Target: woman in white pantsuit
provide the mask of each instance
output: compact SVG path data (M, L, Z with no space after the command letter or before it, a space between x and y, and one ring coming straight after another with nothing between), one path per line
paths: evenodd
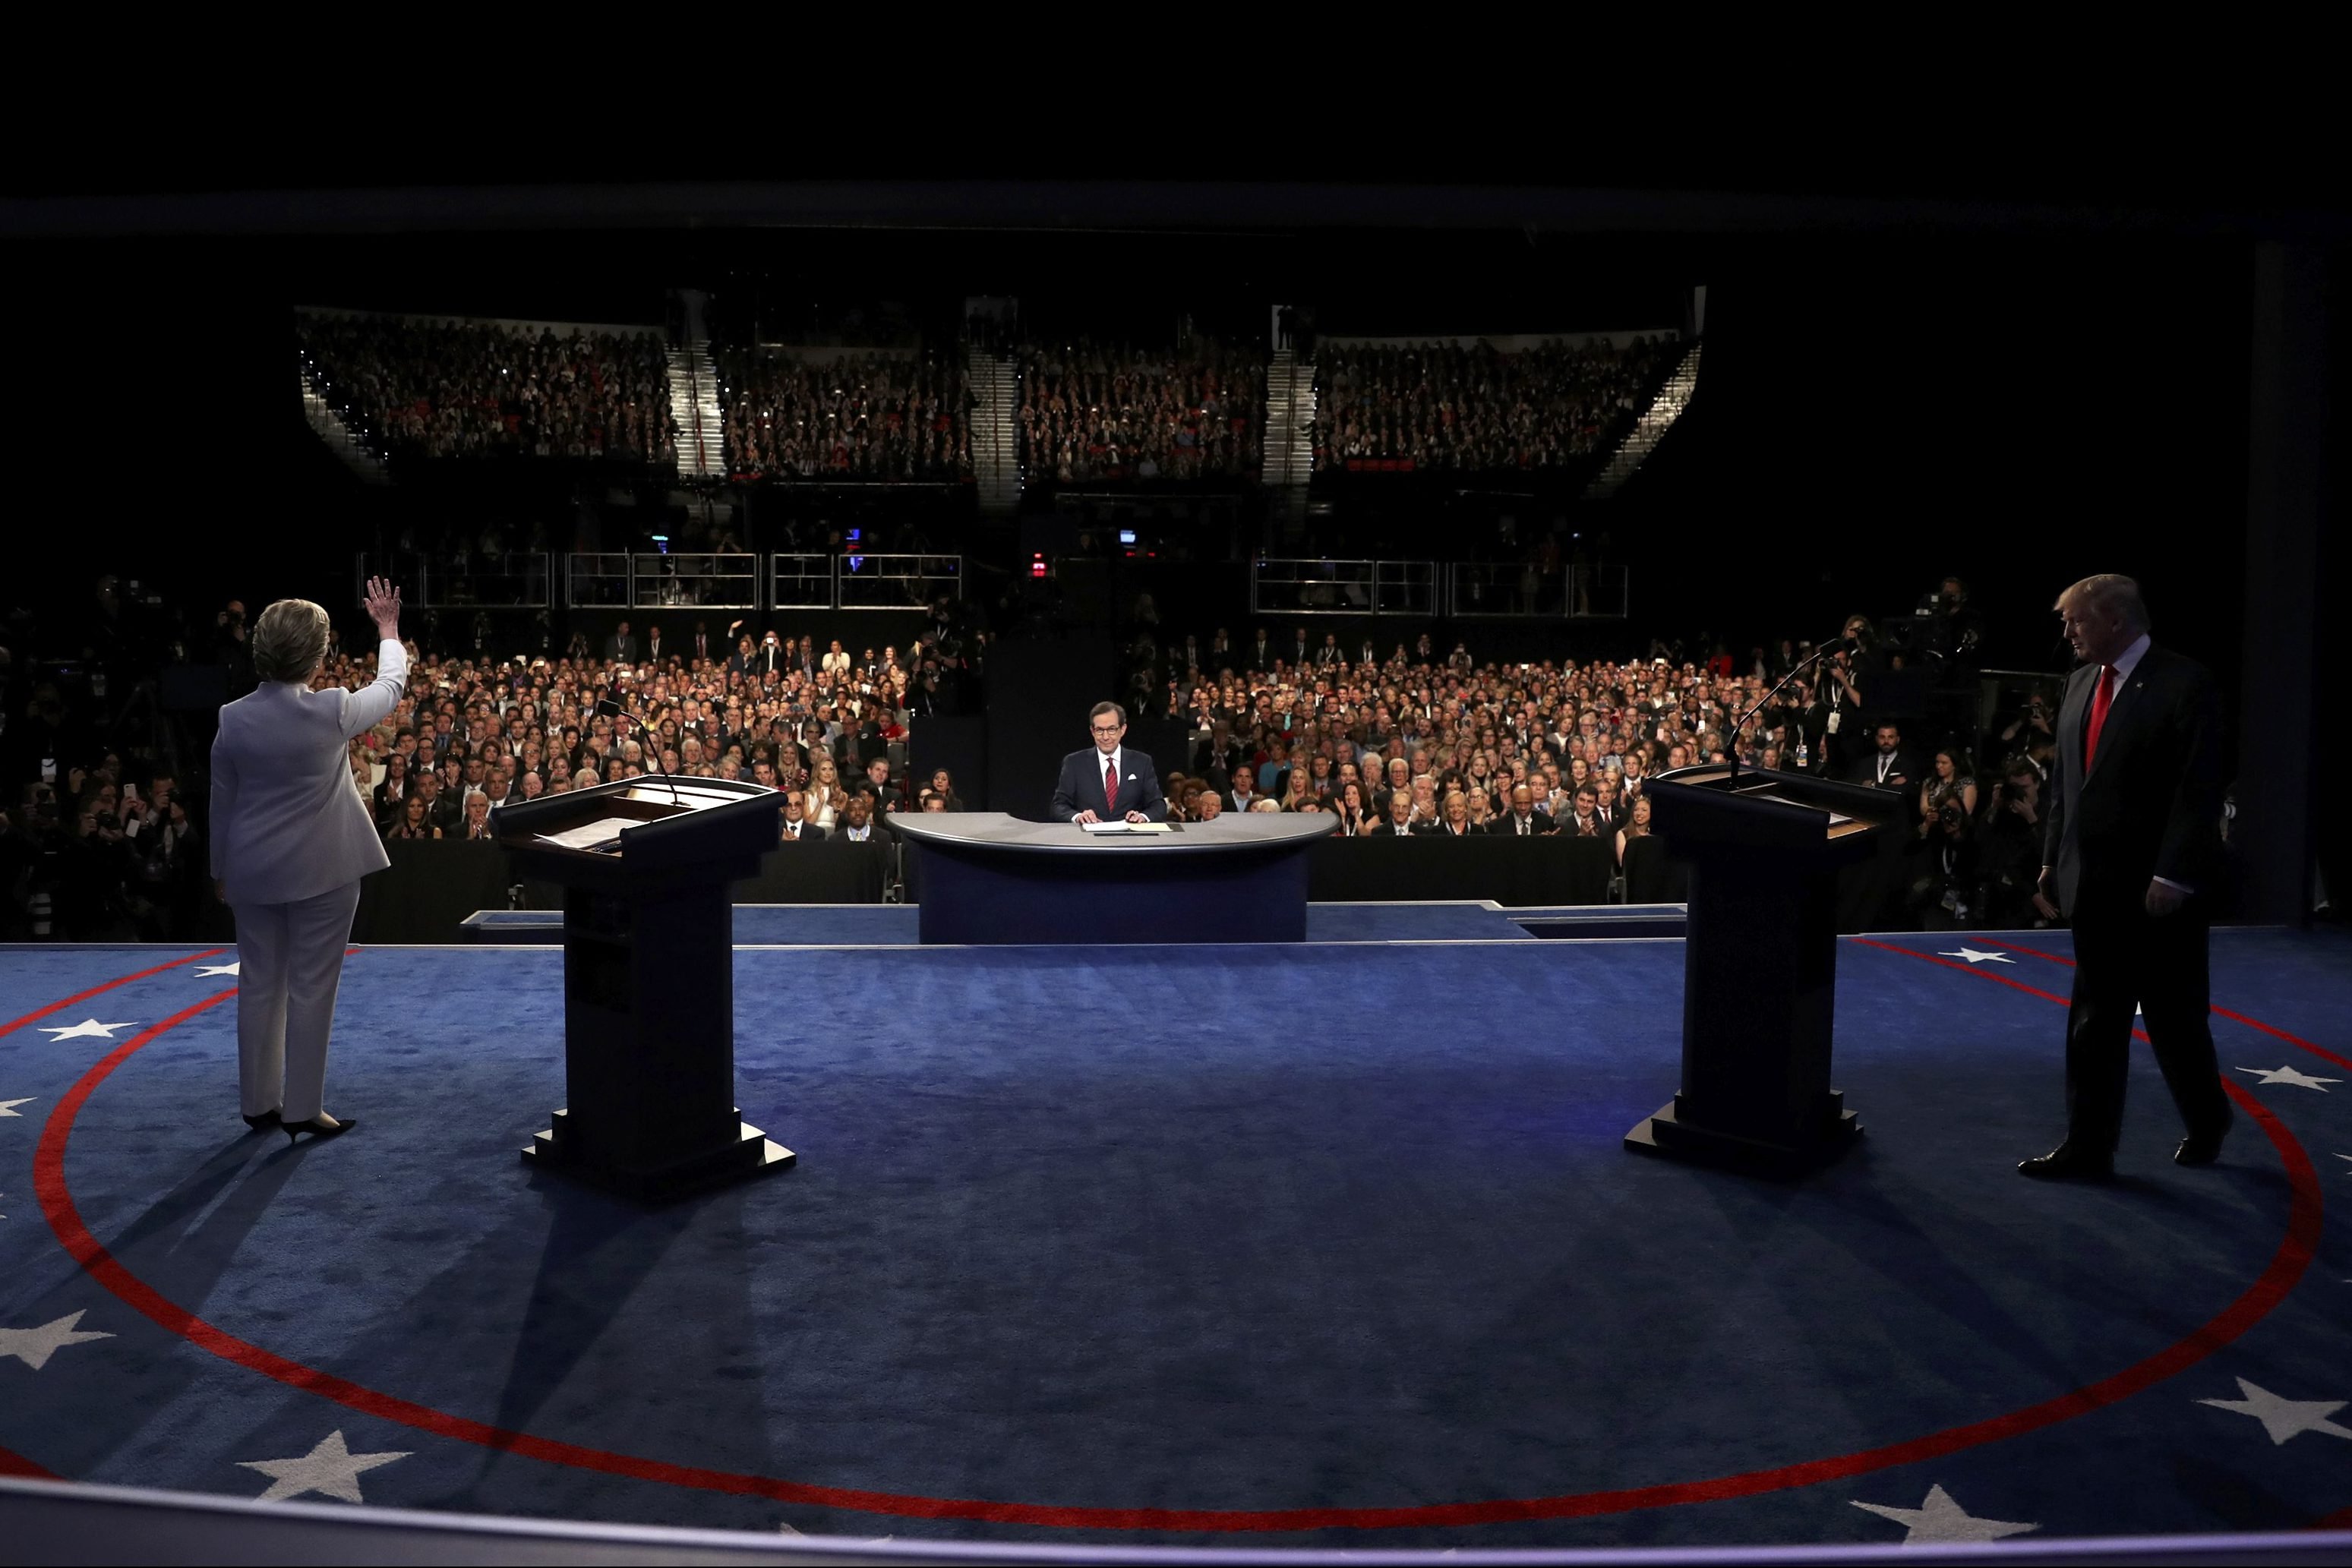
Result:
M378 677L359 692L308 689L326 653L331 621L322 607L301 599L275 601L257 619L250 641L258 689L223 708L212 755L211 862L220 892L236 915L239 968L238 1031L243 1114L249 1126L326 1137L350 1130L357 1122L326 1115L322 1103L326 1056L342 964L362 876L390 863L346 758L350 740L389 716L404 693L407 663L398 636L399 592L382 579L370 579L365 606L379 632Z

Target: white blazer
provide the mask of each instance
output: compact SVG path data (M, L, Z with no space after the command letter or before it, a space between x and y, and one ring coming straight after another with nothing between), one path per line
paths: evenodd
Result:
M387 866L389 860L365 802L354 787L347 752L348 741L390 716L404 692L408 666L401 643L386 639L379 648L379 676L358 693L337 687L313 692L299 682L269 682L221 709L212 759L210 827L212 875L225 882L231 904L289 903L314 897Z

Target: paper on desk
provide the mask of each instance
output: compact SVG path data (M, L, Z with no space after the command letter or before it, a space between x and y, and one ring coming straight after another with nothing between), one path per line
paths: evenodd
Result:
M1079 824L1085 831L1094 834L1162 833L1171 831L1170 824L1160 822L1132 823L1120 821L1101 821Z
M639 820L628 818L608 817L556 833L537 835L543 841L575 850L593 850L617 841L623 829L645 825Z

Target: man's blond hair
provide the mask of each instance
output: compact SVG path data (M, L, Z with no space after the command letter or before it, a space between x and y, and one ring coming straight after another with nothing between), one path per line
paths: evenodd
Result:
M2071 585L2059 595L2053 608L2063 612L2071 606L2113 616L2137 633L2150 631L2150 619L2137 582L2130 577L2111 573L2091 575Z

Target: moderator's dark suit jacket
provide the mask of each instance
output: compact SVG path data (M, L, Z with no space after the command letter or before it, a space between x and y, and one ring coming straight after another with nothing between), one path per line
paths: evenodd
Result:
M1120 780L1116 799L1105 800L1102 752L1091 746L1066 756L1051 805L1057 820L1066 821L1083 810L1091 810L1105 821L1122 819L1129 810L1142 810L1151 821L1165 821L1166 804L1150 756L1135 748L1124 748L1120 754Z
M2083 908L2136 904L2155 876L2182 883L2202 895L2213 892L2223 864L2220 821L2223 788L2221 695L2210 672L2194 661L2152 643L2113 695L2095 760L2086 772L2082 761L2099 667L2084 665L2070 676L2062 703L2047 803L2042 860L2053 868L2057 902L2070 918Z

